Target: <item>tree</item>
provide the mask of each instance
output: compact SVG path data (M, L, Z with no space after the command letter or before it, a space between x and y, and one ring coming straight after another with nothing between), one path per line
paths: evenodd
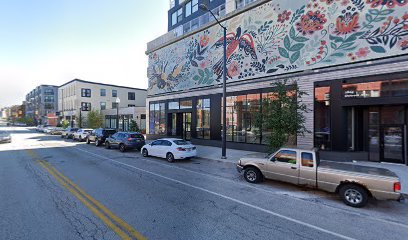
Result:
M88 120L87 123L88 123L87 126L94 129L99 128L103 126L103 116L99 111L95 110L92 110L88 112L87 119Z
M137 123L133 118L130 123L130 127L129 125L130 131L138 132L140 131L139 127Z
M289 87L287 79L273 83L273 93L267 98L262 98L262 111L256 115L255 124L258 128L271 133L268 137L268 144L271 151L275 151L286 144L287 144L291 137L310 132L305 126L305 113L310 112L306 105L301 100L302 96L307 95L307 93L299 90L297 83L295 82Z
M64 119L65 120L62 120L61 124L64 129L69 127L70 124L68 120Z

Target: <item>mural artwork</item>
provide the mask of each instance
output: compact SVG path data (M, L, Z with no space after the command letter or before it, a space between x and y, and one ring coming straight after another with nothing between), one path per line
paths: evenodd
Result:
M408 0L298 0L294 1L280 0L274 0L266 3L245 13L235 17L223 23L228 28L227 43L227 78L229 82L252 78L341 64L403 54L408 53ZM214 85L222 82L223 32L221 28L216 25L206 30L167 46L149 54L148 76L149 80L149 95Z

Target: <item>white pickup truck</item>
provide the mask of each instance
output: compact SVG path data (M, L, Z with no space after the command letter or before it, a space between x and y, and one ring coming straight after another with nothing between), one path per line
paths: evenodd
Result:
M379 200L402 200L400 180L396 174L386 169L362 166L351 164L326 161L320 162L318 152L311 150L305 150L293 148L282 148L273 154L257 154L245 156L238 161L237 168L238 172L244 172L244 178L251 183L256 183L266 178L319 189L329 192L339 193L344 203L353 207L362 207L366 205L369 197L373 197Z

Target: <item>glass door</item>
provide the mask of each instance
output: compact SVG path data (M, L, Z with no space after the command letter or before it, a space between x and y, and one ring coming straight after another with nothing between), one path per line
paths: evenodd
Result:
M400 163L404 163L404 125L382 125L381 128L381 146L380 144L381 152L380 150L381 157L381 161L387 162Z
M191 140L191 113L183 113L183 138L186 140Z

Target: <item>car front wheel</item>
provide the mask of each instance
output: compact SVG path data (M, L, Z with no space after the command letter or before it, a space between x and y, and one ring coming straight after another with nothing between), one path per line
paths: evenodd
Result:
M125 152L126 150L126 148L124 144L120 144L119 149L121 152Z
M90 142L89 138L86 138L86 143L89 144L90 144Z
M174 155L171 153L167 153L166 157L167 161L171 163L174 162L175 158L174 160Z
M342 186L339 190L339 192L340 196L345 204L353 207L357 207L358 208L363 207L367 204L368 200L368 192L363 187L353 184L349 184Z
M100 142L97 138L95 141L95 145L98 146L100 146Z
M148 157L148 150L147 149L143 149L142 152L143 157Z
M252 183L257 183L261 181L262 179L262 173L257 168L253 167L249 167L244 170L244 177L247 182Z

